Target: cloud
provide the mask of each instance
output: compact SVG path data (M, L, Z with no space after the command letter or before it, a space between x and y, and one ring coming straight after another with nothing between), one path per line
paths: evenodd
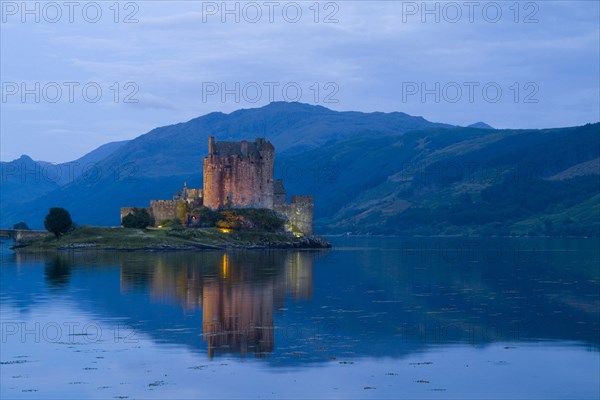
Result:
M136 97L137 102L126 103L129 107L144 109L158 109L170 111L177 110L177 105L161 97L154 95L150 93L143 93Z
M297 23L287 22L278 8L272 23L263 9L263 18L256 24L246 20L221 22L221 15L206 14L203 23L202 2L140 2L135 16L137 24L113 23L109 10L101 23L24 24L11 22L2 26L2 81L29 82L72 81L101 83L105 95L100 103L93 105L80 100L72 104L24 103L2 103L3 153L17 156L24 152L22 144L34 142L37 134L35 121L59 120L69 122L69 130L90 132L91 128L100 130L90 141L101 145L104 136L129 138L157 126L177 122L213 111L227 111L264 104L265 98L257 103L221 101L204 102L202 96L203 83L212 82L229 85L257 82L299 82L303 88L335 81L339 88L339 103L321 104L336 109L366 111L404 111L438 121L461 124L482 120L495 126L526 127L566 126L599 119L598 82L599 56L598 19L600 8L597 2L570 2L564 1L519 3L520 13L516 22L509 3L499 3L503 8L503 18L497 23L489 23L478 13L473 23L464 18L456 23L446 21L421 23L421 15L408 16L402 13L408 2L334 2L333 8L324 9L327 2L319 2L319 14L315 17L313 2L301 3L302 19ZM481 102L468 103L402 102L401 87L406 82L497 81L506 86L534 81L540 85L540 104L532 105L502 101L496 104ZM55 145L46 143L35 150L38 159L51 159L55 147L68 148L70 134L55 132ZM127 82L136 83L138 103L123 103ZM536 23L522 23L529 3L537 4ZM323 21L331 12L338 23L327 23ZM112 87L119 87L118 101L113 101ZM15 132L28 139L18 140ZM303 101L314 102L309 95Z

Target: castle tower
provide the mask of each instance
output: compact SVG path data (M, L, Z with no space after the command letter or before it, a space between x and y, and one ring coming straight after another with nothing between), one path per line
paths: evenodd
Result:
M208 154L203 161L203 178L204 182L203 195L204 206L214 209L225 207L235 207L264 208L273 209L274 189L274 147L270 142L262 138L258 138L253 142L216 142L213 136L208 137Z

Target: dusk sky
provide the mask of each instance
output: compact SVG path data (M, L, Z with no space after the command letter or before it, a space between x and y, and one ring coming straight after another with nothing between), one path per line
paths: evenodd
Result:
M320 105L336 110L403 112L435 121L465 126L481 120L497 128L542 128L580 125L600 120L600 10L598 1L476 2L261 2L187 2L158 1L100 2L49 3L1 1L1 161L10 161L25 153L37 160L59 162L72 161L106 142L135 138L158 126L180 123L213 111L229 112L242 108L260 107L274 101L296 101Z

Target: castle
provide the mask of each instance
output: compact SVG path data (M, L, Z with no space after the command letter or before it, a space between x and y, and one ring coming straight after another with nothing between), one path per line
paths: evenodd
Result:
M261 208L273 209L274 203L274 148L271 143L263 139L256 139L253 144L246 141L236 142L215 142L211 135L208 139L208 156L203 159L203 176L204 182L203 203L207 208L216 209L231 205L238 207Z
M253 142L244 141L238 142L216 142L213 136L208 137L208 154L203 161L203 189L188 188L186 182L181 190L174 194L172 200L151 200L148 210L157 225L177 218L186 224L197 218L192 212L183 216L180 210L193 209L204 206L214 210L229 208L263 208L273 210L286 220L286 229L296 234L312 235L313 217L313 196L292 196L290 204L286 202L286 193L282 180L274 181L274 162L275 150L273 145L263 138L258 138ZM121 211L121 220L132 211L133 207L123 207Z

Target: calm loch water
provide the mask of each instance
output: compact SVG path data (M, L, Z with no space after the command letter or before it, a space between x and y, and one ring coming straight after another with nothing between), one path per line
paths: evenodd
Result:
M330 238L336 247L328 251L270 251L175 253L68 253L50 256L13 254L2 241L1 289L0 398L423 398L530 398L597 399L600 395L600 255L594 240L422 238Z

